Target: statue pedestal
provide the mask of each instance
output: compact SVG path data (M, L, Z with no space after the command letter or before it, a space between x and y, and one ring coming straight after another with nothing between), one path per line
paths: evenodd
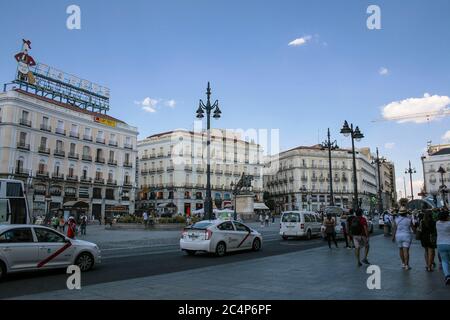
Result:
M237 195L236 198L236 209L238 216L239 216L244 220L248 220L253 219L255 218L254 209L254 195L250 194L244 194L242 195Z

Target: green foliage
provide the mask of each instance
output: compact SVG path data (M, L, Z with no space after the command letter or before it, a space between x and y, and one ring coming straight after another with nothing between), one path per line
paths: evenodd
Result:
M118 223L143 223L143 219L144 218L133 215L124 215L120 217L117 220Z

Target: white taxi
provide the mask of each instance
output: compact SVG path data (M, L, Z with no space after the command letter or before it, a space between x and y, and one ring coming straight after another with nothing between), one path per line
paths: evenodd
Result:
M101 252L97 245L86 241L66 238L66 236L50 228L36 225L0 225L0 279L9 273L47 269L64 268L70 265L75 265L79 266L81 271L88 271L96 264L101 263Z
M198 252L214 253L218 256L223 256L228 252L243 250L248 250L259 251L262 246L262 237L259 232L238 221L210 220L205 220L196 223L193 225L185 228L182 233L180 241L180 249L190 255L193 255Z

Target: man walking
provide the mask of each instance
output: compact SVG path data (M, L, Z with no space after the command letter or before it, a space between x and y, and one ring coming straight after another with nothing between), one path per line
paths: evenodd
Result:
M87 218L84 214L81 218L80 223L80 231L81 235L86 235L87 222Z
M367 220L363 216L362 208L361 210L360 208L356 210L356 215L350 221L349 227L353 240L355 248L355 253L357 260L358 266L362 266L362 263L369 265L368 257L369 249L369 234ZM364 259L361 262L360 257L360 251L361 247L364 247L365 251Z
M144 227L147 228L148 222L148 214L145 210L143 213L143 215Z

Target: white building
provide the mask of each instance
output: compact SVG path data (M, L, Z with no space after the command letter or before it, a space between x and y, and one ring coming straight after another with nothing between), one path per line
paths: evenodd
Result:
M264 185L269 197L273 200L277 211L294 210L318 210L322 207L330 204L329 190L330 186L330 178L332 178L335 205L343 207L351 207L353 196L353 170L352 155L349 150L339 149L332 151L332 171L333 177L329 176L329 169L328 150L323 150L319 144L312 146L302 146L291 149L271 157L266 164L267 172L264 176ZM372 165L368 149L363 152L357 152L356 158L357 164L358 196L362 209L369 209L371 198L376 197L377 189L376 167Z
M442 193L440 192L440 188L443 184L449 187L450 183L450 144L445 145L429 146L427 154L422 157L424 180L424 190L422 190L422 195L430 195L434 197L437 201L441 201L442 197ZM442 182L442 175L437 171L442 167L445 171L443 176L444 180ZM447 203L450 203L450 198L447 192Z
M29 206L34 216L50 214L59 209L67 209L71 205L84 203L88 208L88 214L100 219L113 207L120 205L130 212L134 212L135 164L136 154L137 128L104 114L90 111L38 95L20 90L10 90L0 94L0 176L23 179L26 183Z
M207 135L205 131L197 132L182 130L175 130L150 136L143 140L138 142L139 172L139 209L151 209L156 208L171 207L174 212L188 214L195 210L203 208L206 191L206 147ZM236 183L243 173L254 176L253 189L257 200L262 200L262 154L260 145L242 140L239 134L226 130L212 129L211 134L211 182L213 203L215 207L222 207L232 205L233 196L231 190L231 182Z

